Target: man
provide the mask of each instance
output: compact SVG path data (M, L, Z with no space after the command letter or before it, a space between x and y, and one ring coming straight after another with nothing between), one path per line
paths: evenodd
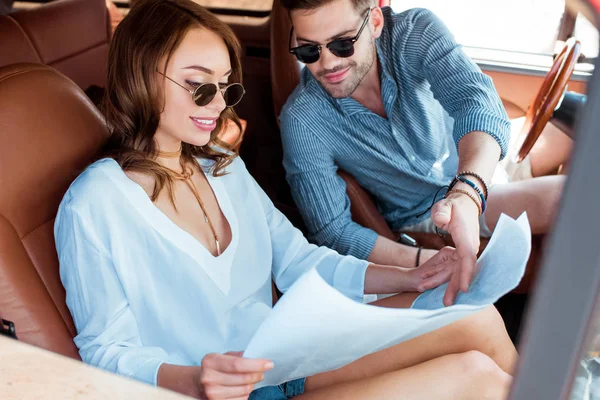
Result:
M294 198L303 215L312 240L343 253L383 264L411 266L430 257L435 251L422 251L393 242L353 222L343 180L336 173L338 167L353 175L362 186L375 196L378 207L393 231L435 231L436 226L450 233L462 260L460 270L453 275L444 302L450 305L459 290L467 291L474 270L480 235L489 236L502 212L515 217L527 210L533 233L548 231L559 200L564 177L551 176L498 185L487 189L499 160L505 157L508 149L510 122L490 79L464 54L442 22L428 10L416 9L399 14L373 6L372 0L280 0L291 16L294 40L290 41L291 50L305 65L299 86L289 98L280 115L285 167ZM442 200L434 195L459 174L464 181L458 181ZM531 165L518 166L516 175L530 175Z

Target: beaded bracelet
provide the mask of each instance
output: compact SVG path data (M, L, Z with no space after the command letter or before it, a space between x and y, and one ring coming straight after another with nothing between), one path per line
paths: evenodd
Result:
M487 201L489 193L489 189L487 184L485 180L478 174L474 172L470 171L463 171L456 175L469 175L477 179L482 183L484 190L484 197L486 201Z
M480 188L473 182L470 180L464 177L464 175L457 175L455 179L464 183L468 185L476 191L479 196L481 201L482 213L485 212L486 208L486 199Z
M446 193L445 197L446 199L448 195L452 193L458 193L463 194L469 197L476 205L478 209L479 213L480 217L481 216L483 212L481 206L479 202L473 194L465 190L461 189L452 189Z
M464 183L471 187L478 195L481 201L480 205L482 209L482 213L485 211L487 204L485 197L480 188L473 182L469 180L460 174L455 176L448 187L448 192L452 191L456 185L459 181Z

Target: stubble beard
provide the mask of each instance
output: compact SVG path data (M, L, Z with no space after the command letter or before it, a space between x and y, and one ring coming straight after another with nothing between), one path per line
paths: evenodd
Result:
M339 99L351 96L358 87L373 65L374 63L376 51L374 45L368 57L365 57L364 61L359 64L351 62L346 65L342 65L330 70L326 70L319 72L319 76L318 81L324 89L331 97ZM325 74L334 73L345 69L349 67L351 69L346 77L342 82L335 84L327 83L324 77Z

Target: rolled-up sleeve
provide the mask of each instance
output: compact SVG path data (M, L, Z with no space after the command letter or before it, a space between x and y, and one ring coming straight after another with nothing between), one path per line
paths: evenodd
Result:
M482 72L475 62L464 53L461 46L456 43L452 35L442 21L429 10L421 9L413 14L413 26L407 39L404 56L413 73L426 79L430 84L434 96L454 119L453 137L456 144L467 134L474 131L482 131L492 136L501 147L501 159L505 156L508 149L510 130L510 122L490 77Z
M284 165L288 182L294 199L302 215L308 230L309 239L320 245L326 246L335 250L344 255L350 255L366 261L373 249L378 236L377 233L352 221L350 209L350 201L346 193L346 183L337 173L338 169L334 162L333 155L329 153L325 146L299 120L292 116L284 113L280 117L284 152Z

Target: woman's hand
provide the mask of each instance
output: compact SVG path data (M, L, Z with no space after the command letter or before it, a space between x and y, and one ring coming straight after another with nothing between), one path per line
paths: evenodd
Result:
M262 359L251 359L242 357L242 352L231 352L223 354L209 354L205 356L202 362L196 382L198 386L201 399L206 400L227 399L246 400L254 388L254 385L262 380L264 376L264 372L272 369L274 365L271 361Z
M438 252L426 262L419 267L405 270L406 278L404 291L422 292L436 287L449 281L456 269L460 267L461 261L456 249L449 247L445 247Z
M422 292L426 290L434 288L446 282L448 282L455 271L460 269L460 259L458 255L457 250L451 247L446 247L436 253L420 266L415 268L411 268L392 266L387 266L376 264L370 264L366 271L365 282L365 294L388 294L406 292Z

